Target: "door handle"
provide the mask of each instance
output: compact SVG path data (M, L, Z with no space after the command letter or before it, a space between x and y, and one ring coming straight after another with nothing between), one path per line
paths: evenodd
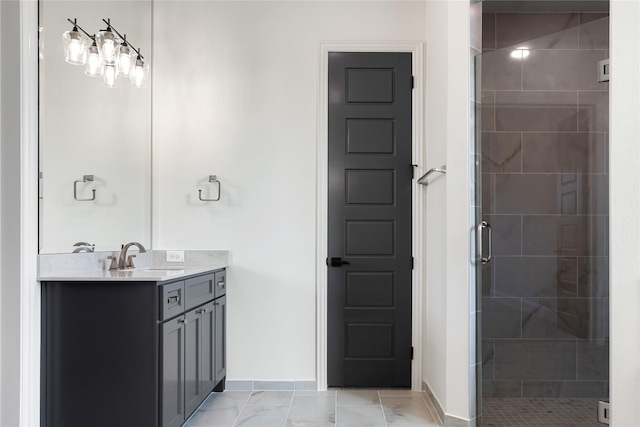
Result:
M492 231L491 227L488 222L483 220L477 227L477 240L476 238L477 245L477 249L478 257L482 264L487 264L491 261L492 257ZM483 229L487 229L488 244L487 247L488 251L487 256L483 256L483 243L482 239Z
M342 260L342 258L338 257L333 257L329 259L327 259L327 265L333 267L339 267L343 265L348 265L351 263L350 262Z

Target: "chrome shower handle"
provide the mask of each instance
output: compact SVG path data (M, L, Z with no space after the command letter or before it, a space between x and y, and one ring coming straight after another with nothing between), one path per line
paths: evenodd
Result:
M483 220L477 227L477 248L478 258L482 264L487 264L491 261L492 257L492 229L488 222ZM488 245L487 246L488 251L487 256L483 256L483 241L482 239L483 229L487 229Z

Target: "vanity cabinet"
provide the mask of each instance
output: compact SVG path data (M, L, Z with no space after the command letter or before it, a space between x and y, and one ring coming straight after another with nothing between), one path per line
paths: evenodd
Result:
M181 426L213 390L223 391L226 373L226 277L224 269L179 280L157 282L149 281L42 282L42 368L41 425L45 427L104 426L158 427Z

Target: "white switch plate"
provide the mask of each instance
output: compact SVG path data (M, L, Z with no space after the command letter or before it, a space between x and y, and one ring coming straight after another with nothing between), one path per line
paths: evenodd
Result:
M167 250L166 253L166 262L185 262L185 258L184 251L180 250Z

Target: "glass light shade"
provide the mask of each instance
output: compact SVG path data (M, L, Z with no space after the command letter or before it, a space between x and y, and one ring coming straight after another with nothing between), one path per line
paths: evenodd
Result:
M103 84L108 87L111 88L115 87L116 82L118 77L118 71L117 62L112 64L103 64L102 69Z
M131 50L128 45L123 44L119 46L118 52L118 56L119 72L124 76L129 76L131 68L132 61L131 54Z
M134 66L130 73L130 79L132 85L138 88L142 88L146 86L146 82L149 71L149 65L144 62L142 58L138 57L135 62Z
M88 44L86 38L76 30L75 26L74 29L63 33L63 44L65 57L65 61L70 64L77 65L85 65L87 58L87 53L86 49Z
M106 30L98 32L97 36L97 44L100 51L102 62L105 64L115 64L117 57L117 43L115 35L111 30Z
M88 55L86 63L85 74L92 77L97 77L101 76L101 71L102 65L99 51L97 46L94 41L93 44L87 49Z

